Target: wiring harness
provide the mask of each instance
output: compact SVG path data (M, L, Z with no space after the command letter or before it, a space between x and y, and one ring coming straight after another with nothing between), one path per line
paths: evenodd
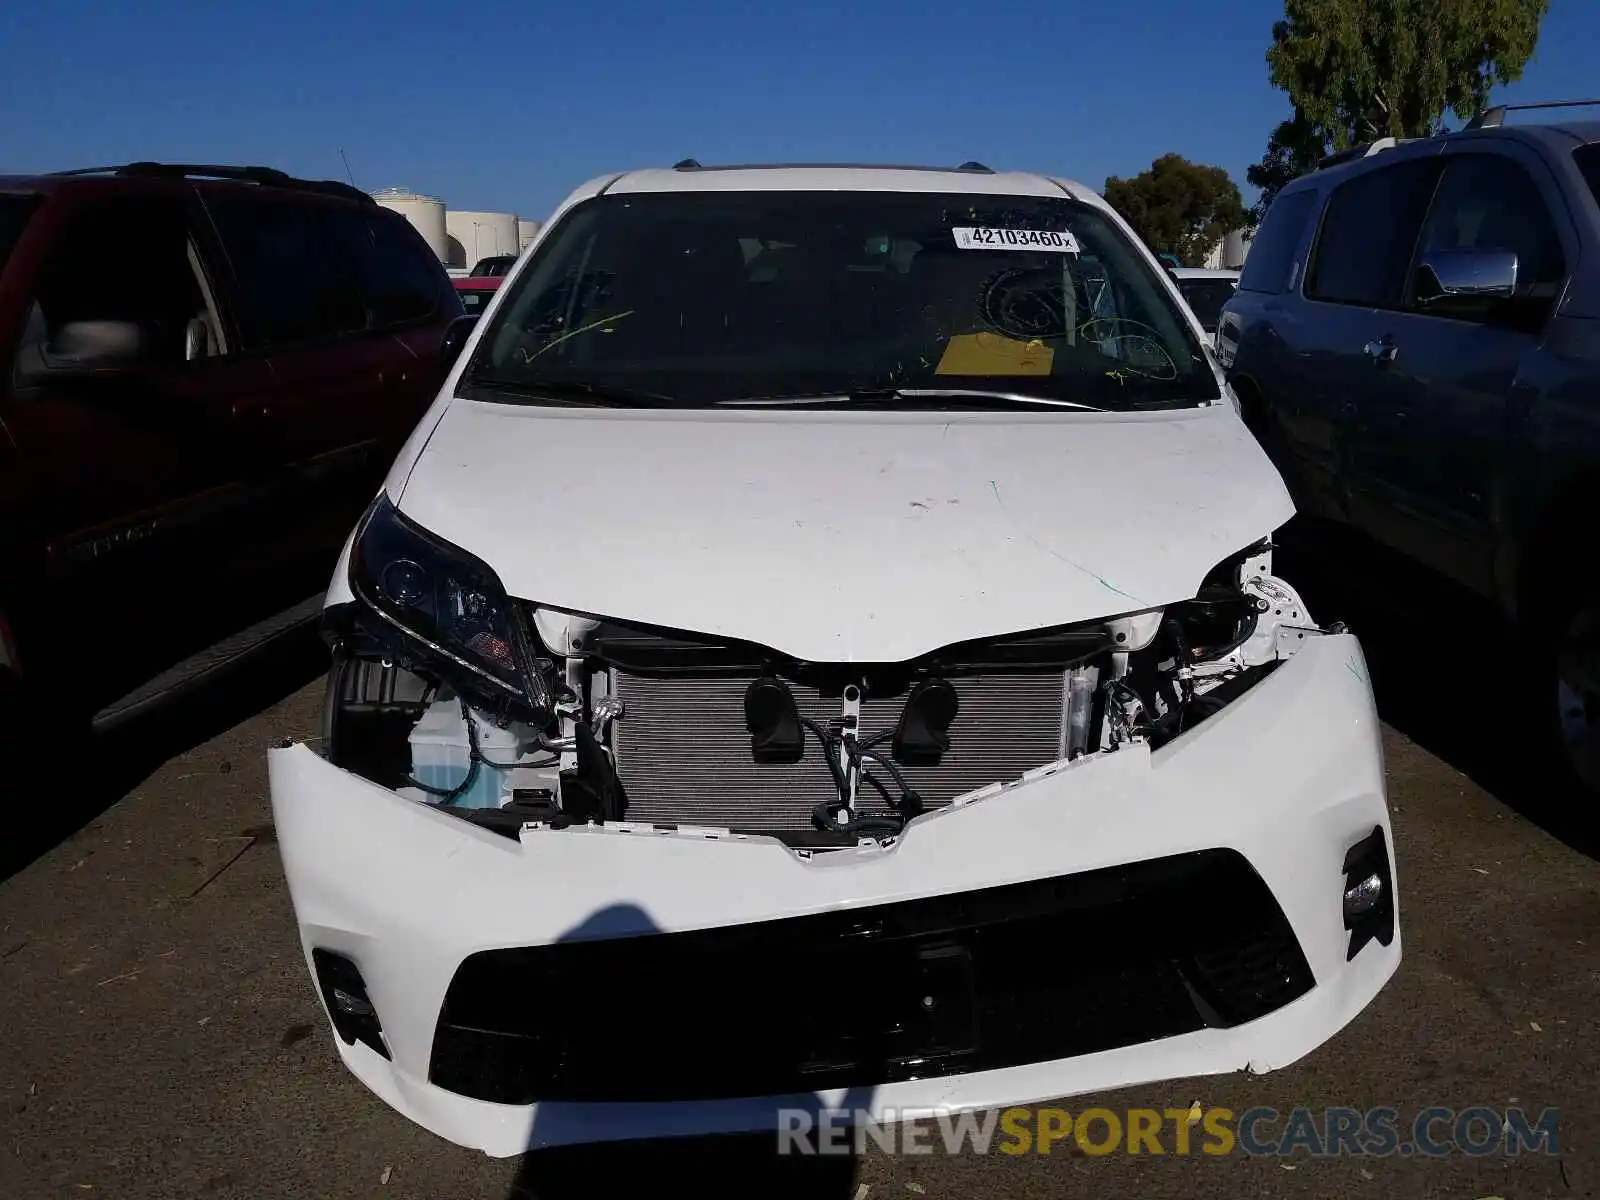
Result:
M838 796L837 800L819 805L813 810L813 824L821 832L892 836L900 834L907 822L926 810L923 801L896 765L886 757L874 753L874 749L894 737L894 730L885 730L865 738L853 736L842 728L824 728L815 721L803 719L801 725L819 741ZM891 812L885 816L860 816L852 803L853 783L866 783L879 794ZM893 798L884 783L869 771L875 765L888 774L900 791L899 800Z

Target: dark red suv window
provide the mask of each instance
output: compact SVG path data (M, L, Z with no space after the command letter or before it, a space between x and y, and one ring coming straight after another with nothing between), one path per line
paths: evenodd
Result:
M337 248L322 217L329 206L285 201L250 195L208 195L205 201L234 272L247 337L258 347L273 347L325 340L362 331L368 327L368 315L353 264Z
M354 259L358 282L375 326L385 327L428 319L439 312L449 284L444 268L400 216L340 209L326 214L334 242Z
M39 202L36 196L0 196L0 271L3 271L10 253L19 240Z

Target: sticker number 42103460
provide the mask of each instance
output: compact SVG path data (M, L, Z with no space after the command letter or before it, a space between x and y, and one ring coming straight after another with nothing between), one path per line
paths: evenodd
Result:
M971 228L957 227L952 229L955 244L959 249L1002 250L1011 249L1075 254L1079 252L1078 243L1070 232L999 228Z

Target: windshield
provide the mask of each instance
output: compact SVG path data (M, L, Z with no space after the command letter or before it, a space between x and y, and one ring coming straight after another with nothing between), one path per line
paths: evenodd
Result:
M1180 291L1207 333L1216 331L1223 306L1236 294L1237 286L1235 280L1224 278L1186 278L1177 281Z
M748 398L779 399L893 389L1001 391L1105 409L1187 406L1220 398L1215 379L1186 321L1147 263L1107 216L1068 198L847 192L702 192L602 196L572 209L515 281L464 376L468 387L490 391L482 399L539 402L538 387L581 386L598 397L696 408Z
M35 196L0 195L0 271L2 273L12 250L21 238L22 233L39 201Z

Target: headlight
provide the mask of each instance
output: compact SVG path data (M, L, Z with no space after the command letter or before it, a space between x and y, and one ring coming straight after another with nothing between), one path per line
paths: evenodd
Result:
M1254 633L1259 621L1261 605L1256 597L1245 593L1237 587L1207 585L1192 599L1170 606L1166 614L1169 625L1169 634L1175 638L1186 662L1191 663L1218 659L1237 649Z
M350 566L350 585L355 595L412 644L407 647L444 673L464 698L491 709L517 708L522 718L541 725L552 715L552 692L535 664L529 633L493 570L473 555L438 538L403 517L385 494L366 513L353 545Z

